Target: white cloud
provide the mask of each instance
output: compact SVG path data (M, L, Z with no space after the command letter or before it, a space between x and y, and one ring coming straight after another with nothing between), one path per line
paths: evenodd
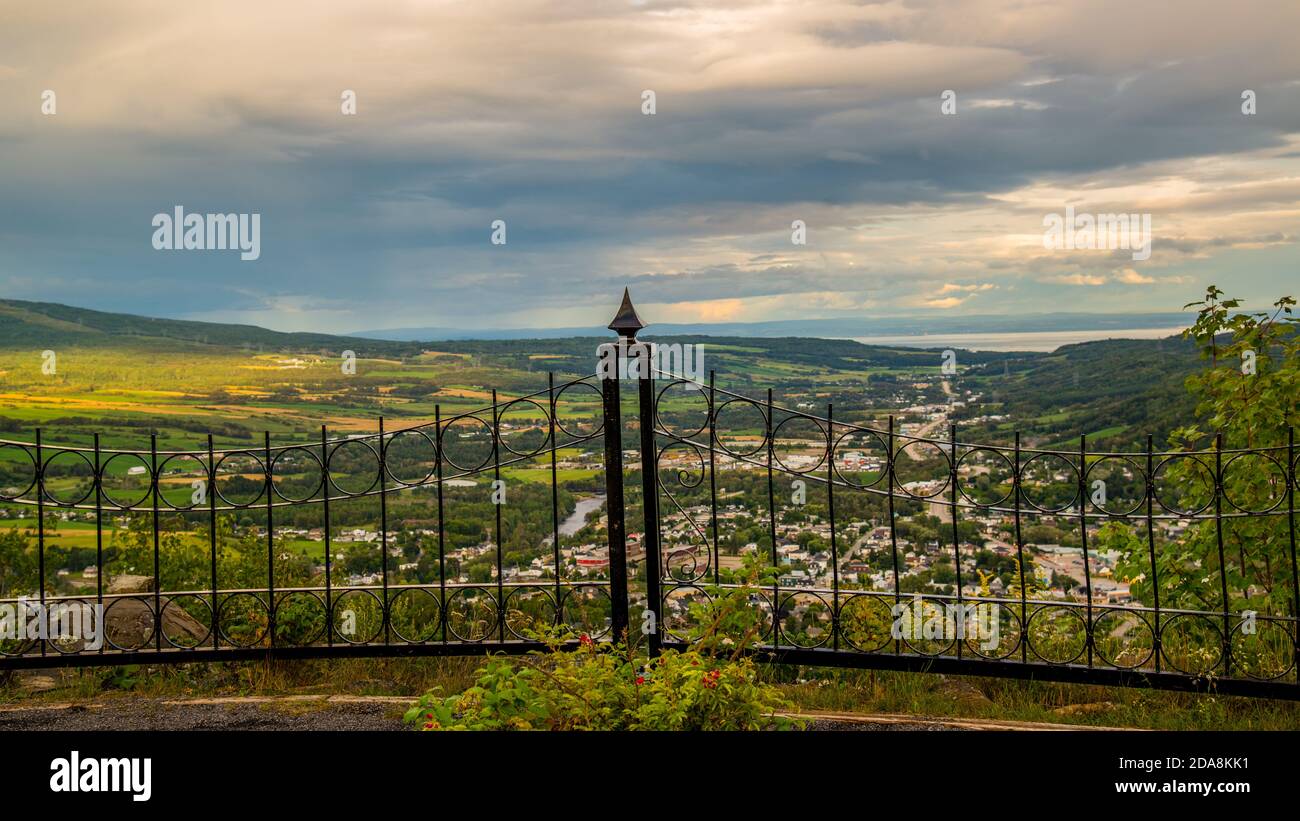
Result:
M1123 269L1115 274L1115 280L1125 284L1151 284L1157 281L1155 278L1141 274L1134 269L1130 267Z
M1067 275L1057 275L1046 277L1044 281L1060 284L1087 286L1091 286L1095 287L1107 284L1107 278L1099 275L1081 274L1069 274Z

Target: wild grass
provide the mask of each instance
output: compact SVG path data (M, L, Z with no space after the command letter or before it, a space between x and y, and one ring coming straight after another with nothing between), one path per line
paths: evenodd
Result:
M975 677L943 677L938 674L774 666L767 673L804 712L890 713L923 716L1017 721L1159 730L1294 730L1300 727L1300 702L1156 690Z
M1163 730L1294 730L1300 728L1300 702L1152 690L887 671L851 670L775 665L765 668L764 678L780 687L801 713L901 714L925 718L959 718ZM340 659L217 663L73 669L38 673L55 678L56 688L33 695L24 687L29 675L0 676L0 704L15 705L66 702L81 703L109 698L187 698L248 696L335 695L414 697L435 687L445 694L459 693L474 682L474 673L484 662L484 656L407 659Z

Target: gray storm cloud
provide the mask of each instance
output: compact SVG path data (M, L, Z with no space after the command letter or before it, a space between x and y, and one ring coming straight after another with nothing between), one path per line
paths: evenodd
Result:
M1075 309L1168 309L1186 301L1188 277L1234 277L1250 296L1271 297L1294 269L1300 165L1300 8L1291 3L1184 3L1179 12L1120 2L657 3L531 2L402 5L382 10L353 3L176 5L129 1L88 9L35 4L6 9L0 51L0 294L109 309L337 331L384 325L578 324L595 321L625 283L679 319L753 320L895 310L1039 310L1057 307L1064 286ZM1042 217L1066 208L1153 214L1153 255L1138 268L1113 254L1048 254L1040 243ZM252 265L223 256L153 252L149 219L178 203L188 211L262 214L261 257ZM508 221L508 245L489 244L493 219ZM1248 118L1240 110L1243 89L1256 92L1259 111ZM789 242L795 219L808 224L808 245ZM339 111L344 89L357 92L357 115ZM939 113L943 90L956 91L956 115ZM45 89L57 92L57 115L40 113ZM639 110L645 89L657 93L654 117ZM485 283L498 283L492 301L478 298Z

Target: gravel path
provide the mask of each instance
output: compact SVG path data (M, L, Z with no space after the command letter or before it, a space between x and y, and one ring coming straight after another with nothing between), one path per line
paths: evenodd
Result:
M124 699L83 705L57 705L29 708L0 708L0 732L28 730L315 730L329 731L370 730L399 731L405 729L400 714L410 701L324 700L217 699L190 701L171 701L159 699Z
M407 731L400 716L415 699L400 697L331 696L301 696L207 698L203 699L119 698L96 701L85 704L55 703L28 706L14 705L0 707L0 732L32 730L307 730L330 731L364 730ZM1071 729L1068 725L924 717L896 714L859 715L835 713L806 714L809 731L938 731L1023 730L1034 731Z
M809 723L807 729L813 731L955 731L963 728L936 723L915 722L907 723L885 723L869 721L839 721L823 719L816 719Z

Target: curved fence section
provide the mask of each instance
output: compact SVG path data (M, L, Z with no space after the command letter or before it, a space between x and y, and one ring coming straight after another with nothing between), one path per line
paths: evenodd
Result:
M531 395L491 399L491 404L443 415L441 406L432 422L357 435L305 437L225 448L166 450L154 438L148 451L102 447L99 439L80 445L0 440L0 507L35 544L29 560L0 570L0 666L112 663L147 657L174 660L283 654L457 653L491 646L514 652L532 646L535 628L556 626L595 638L612 632L608 562L596 544L577 545L577 536L596 543L601 528L588 519L604 505L603 469L598 457L605 437L601 384L592 377L557 384L552 376L548 389Z
M947 419L922 419L905 429L891 416L872 425L835 419L832 406L819 414L724 390L714 384L658 372L642 380L642 416L653 420L653 436L644 439L645 471L655 477L650 551L660 557L650 572L664 627L658 646L682 646L690 640L696 604L735 589L747 589L764 651L773 658L804 663L938 670L1102 683L1128 683L1288 697L1297 696L1296 450L1292 433L1284 444L1251 449L1225 449L1219 440L1200 450L1161 452L1151 446L1128 452L1095 452L1081 435L1075 448L1023 447L1016 432L1003 443L965 442ZM757 591L744 569L751 555L778 569L776 580Z

